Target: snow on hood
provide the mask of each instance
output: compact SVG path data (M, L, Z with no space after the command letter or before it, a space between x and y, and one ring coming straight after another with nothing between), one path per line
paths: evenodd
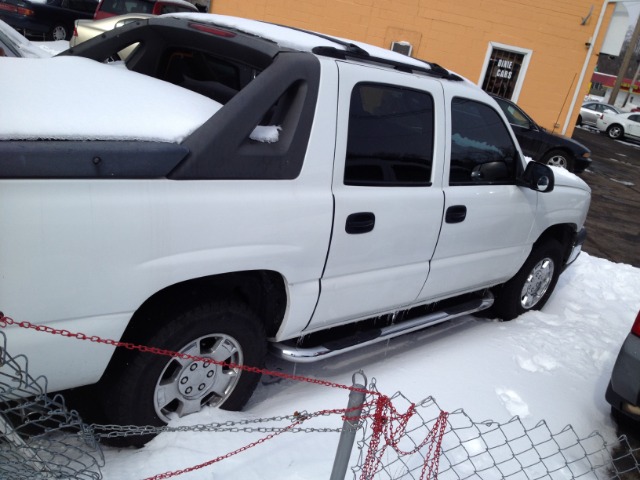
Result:
M564 168L555 166L550 166L554 173L555 185L577 188L590 192L591 190L587 183L583 181L580 177L569 171Z
M200 126L221 108L221 104L201 95L178 86L121 68L116 68L84 58L63 56L43 59L13 58L0 57L0 140L22 140L45 139L68 140L134 140L172 142L179 143Z
M584 190L591 193L591 189L586 182L585 182L579 177L573 173L569 171L564 168L555 166L550 166L554 174L554 181L555 185L559 186L563 186L577 188ZM525 155L524 158L526 163L533 161L531 157Z

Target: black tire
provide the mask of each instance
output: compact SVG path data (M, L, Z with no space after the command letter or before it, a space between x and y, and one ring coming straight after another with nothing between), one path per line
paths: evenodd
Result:
M582 118L580 114L577 119L576 125L579 126L583 125L582 124Z
M636 436L640 433L640 420L630 415L626 414L615 407L611 406L611 415L621 431L620 433L623 434L631 433Z
M553 292L562 269L563 250L561 244L554 240L549 240L534 247L528 258L515 276L495 291L496 298L493 311L504 320L510 320L530 310L538 310L543 307Z
M607 128L606 133L608 137L615 140L624 138L624 130L622 126L618 124L614 124L612 125L611 125Z
M561 167L566 169L572 171L574 166L573 161L570 154L564 150L554 149L545 154L541 162L548 165Z
M198 411L208 404L228 410L240 410L247 402L258 384L260 374L198 362L133 351L120 361L117 368L112 368L102 387L104 412L107 422L119 425L147 425L160 426L166 424L169 417L175 415L181 416ZM266 352L266 337L263 325L254 313L241 302L215 302L200 305L188 310L165 323L146 343L150 346L204 357L209 356L223 361L263 368ZM153 435L108 438L105 443L117 446L140 446L152 439ZM222 386L225 391L217 392ZM160 396L164 398L164 402L159 401Z
M64 40L69 40L71 36L71 32L68 27L62 24L57 23L53 26L49 32L49 40L55 41Z

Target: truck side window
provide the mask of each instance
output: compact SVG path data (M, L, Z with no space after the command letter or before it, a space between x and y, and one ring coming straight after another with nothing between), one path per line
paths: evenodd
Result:
M518 153L507 128L496 111L488 105L468 99L456 97L452 102L452 127L450 172L449 185L507 184L515 183L516 167Z
M421 186L430 185L433 154L433 131L434 117L432 96L424 92L391 86L365 83L354 86L351 97L344 179L345 185L368 186Z

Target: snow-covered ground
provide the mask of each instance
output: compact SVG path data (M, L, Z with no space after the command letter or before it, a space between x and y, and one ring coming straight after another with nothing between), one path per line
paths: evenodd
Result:
M432 395L446 412L462 408L475 421L493 420L502 423L518 414L528 429L545 419L554 434L570 424L582 439L597 430L608 440L614 441L617 435L604 394L617 353L640 308L640 269L583 254L561 277L555 292L543 311L528 313L509 323L466 317L378 345L314 364L295 365L274 359L268 361L267 368L351 385L352 374L361 368L370 379L375 377L379 391L390 396L398 390L415 403ZM338 439L338 433L284 433L276 438L206 468L182 475L180 479L329 479ZM204 432L162 433L142 449L121 449L105 448L106 464L102 471L106 480L142 479L159 473L187 468L208 461L267 435L263 433ZM343 390L287 380L275 381L266 376L244 412L232 413L212 409L175 421L174 426L263 418L346 407L348 393ZM335 428L342 423L338 416L316 418L307 426Z

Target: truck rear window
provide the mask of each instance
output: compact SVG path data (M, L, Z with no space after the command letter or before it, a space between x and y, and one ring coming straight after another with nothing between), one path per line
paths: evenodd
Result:
M345 185L364 186L423 186L430 185L433 153L433 139L434 117L433 99L429 93L386 85L362 83L355 86L351 96L349 119L347 151L344 178Z

